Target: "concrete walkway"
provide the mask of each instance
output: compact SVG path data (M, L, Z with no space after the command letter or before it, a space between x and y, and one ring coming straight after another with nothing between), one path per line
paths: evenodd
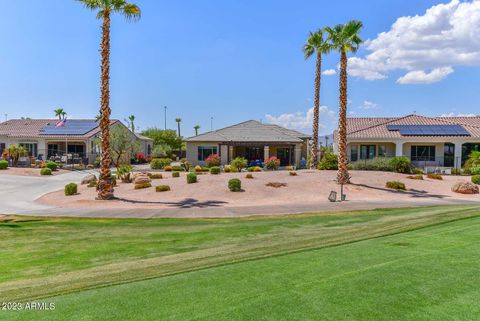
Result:
M286 205L252 206L244 207L207 205L194 199L185 200L182 204L160 209L156 208L149 209L87 208L60 208L40 204L34 201L43 195L63 188L65 184L72 182L79 183L84 176L91 173L87 171L76 171L49 177L36 177L5 175L0 175L0 204L2 204L1 214L9 214L43 216L93 217L112 218L142 218L165 217L188 217L192 218L209 217L235 217L257 215L294 214L313 212L344 211L383 208L391 208L421 206L470 204L480 206L480 202L463 200L427 198L413 200L383 201L359 201L308 203Z

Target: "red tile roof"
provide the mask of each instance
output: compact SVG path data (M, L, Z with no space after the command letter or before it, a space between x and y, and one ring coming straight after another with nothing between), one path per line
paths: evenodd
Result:
M347 130L349 138L402 138L403 136L397 131L392 131L388 130L386 125L461 125L470 133L471 137L476 137L480 138L480 117L429 117L413 114L401 117L381 118L347 118Z

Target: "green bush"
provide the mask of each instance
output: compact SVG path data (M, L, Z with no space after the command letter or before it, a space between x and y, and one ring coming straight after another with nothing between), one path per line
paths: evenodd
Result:
M232 166L230 165L225 165L224 168L224 172L227 173L232 171Z
M243 169L247 167L247 161L245 158L241 157L237 157L231 161L231 166L237 170L239 172Z
M228 181L228 187L230 191L235 192L240 191L241 189L241 183L240 179L236 178L233 178Z
M251 173L247 173L246 176L247 179L253 179L254 178L252 174Z
M411 162L409 158L404 156L397 156L399 157L394 157L390 159L389 163L391 166L393 171L399 173L409 173L412 171L412 167Z
M417 169L416 167L412 169L412 174L419 175L423 175L424 173L424 171L422 169L418 168Z
M151 169L162 169L166 166L170 165L172 161L172 159L168 158L155 158L151 160L150 165Z
M172 167L172 171L175 171L180 172L178 171L183 171L185 170L184 167L177 165L173 166Z
M119 179L120 178L123 183L131 183L132 179L131 174L133 170L133 168L131 165L127 164L124 164L120 166L117 168L116 176L117 174Z
M474 175L480 174L480 173L473 173L472 168L473 167L475 167L480 168L480 151L472 151L469 155L469 156L464 165L464 169L468 172Z
M0 170L2 170L7 169L9 164L8 161L4 160L0 160Z
M423 180L423 175L421 174L417 174L413 175L407 176L408 179L421 180Z
M252 167L248 167L247 170L249 172L254 172L255 170L255 166L250 166Z
M322 156L322 157L318 164L318 169L321 170L337 170L338 168L338 156L335 154L331 152L325 152Z
M473 165L465 169L465 172L471 175L480 175L480 165Z
M166 185L160 185L155 187L156 191L157 192L161 192L170 191L170 186Z
M406 187L404 183L397 181L389 181L386 183L386 187L392 189L403 191L407 190L406 189Z
M220 174L220 167L218 166L214 166L210 168L210 173L216 175L216 174Z
M145 182L143 183L135 184L134 189L141 189L153 187L152 186L150 182Z
M428 173L427 176L427 178L438 180L443 180L443 179L442 175L433 173Z
M352 169L357 170L378 171L393 171L393 168L391 164L390 165L390 160L384 157L379 157L377 158L362 160L352 163Z
M43 175L52 175L52 170L49 168L45 168L47 167L43 168L40 170L40 174Z
M148 173L147 176L151 179L162 179L163 177L164 176L160 173Z
M471 178L471 182L477 185L480 185L480 175L473 175Z
M45 165L45 167L51 169L51 171L56 171L58 166L57 163L56 163L52 161L48 161Z
M68 183L70 184L65 185L64 192L66 196L69 196L77 194L77 188L78 188L77 184L73 183Z
M197 175L194 173L189 173L187 176L187 182L188 184L197 183Z
M452 168L451 173L453 175L461 175L462 173L461 169L459 168Z
M91 187L89 188L93 187L96 187L97 185L97 181L92 181L88 183L87 187Z
M172 176L173 178L177 178L180 177L180 172L176 171L174 172L172 172Z

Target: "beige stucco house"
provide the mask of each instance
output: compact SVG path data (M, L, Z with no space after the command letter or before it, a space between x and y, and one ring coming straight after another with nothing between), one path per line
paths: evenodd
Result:
M372 118L347 118L347 154L349 162L353 162L380 157L407 156L417 167L443 167L458 168L462 166L472 150L480 150L480 117L429 117L413 114L400 117ZM338 152L338 133L337 130L334 134L334 151Z
M294 165L299 166L302 159L306 159L308 143L310 136L305 134L276 125L272 124L265 124L254 120L250 120L241 123L185 139L186 143L186 156L188 161L195 165L204 165L207 157L212 154L217 154L220 156L222 165L228 164L234 157L243 157L247 159L250 164L257 162L262 162L270 156L275 156L279 158L281 162L281 166Z

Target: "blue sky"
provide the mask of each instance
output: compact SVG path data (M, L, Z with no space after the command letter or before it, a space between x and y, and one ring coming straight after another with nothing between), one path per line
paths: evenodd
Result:
M354 19L364 22L362 39L370 39L357 54L358 59L352 62L352 75L349 82L349 108L351 116L380 116L401 115L414 112L429 115L478 113L478 86L480 79L480 42L462 24L480 27L480 1L377 0L361 1L217 0L205 1L191 0L179 1L135 0L142 10L142 19L136 23L129 23L117 16L112 20L111 104L113 117L120 119L134 113L139 127L164 126L163 106L168 106L167 127L176 128L174 117L181 117L184 136L193 135L193 125L199 123L202 131L210 130L210 117L214 117L215 128L250 119L274 122L308 132L313 93L314 61L305 61L301 49L309 31ZM72 118L92 118L99 112L99 62L100 23L94 15L74 0L18 1L0 0L0 113L13 117L49 118L54 108L62 106ZM338 103L338 74L322 76L322 133L330 132L335 126ZM331 54L324 58L324 70L337 68L338 54Z

